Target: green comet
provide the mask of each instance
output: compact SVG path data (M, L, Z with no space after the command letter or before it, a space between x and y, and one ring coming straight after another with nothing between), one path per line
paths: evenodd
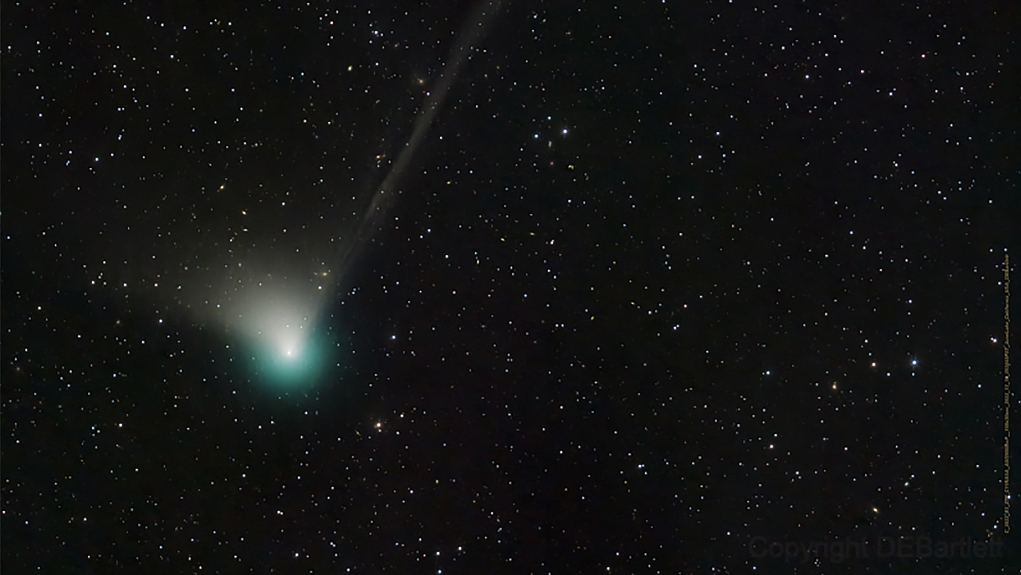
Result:
M280 335L276 337L259 338L253 342L253 364L255 372L255 378L284 389L298 391L311 386L319 379L325 366L329 364L329 355L331 347L327 338L310 329L309 333L301 333L303 337Z
M251 371L253 383L270 387L286 393L305 391L322 379L336 354L336 345L328 330L321 326L323 299L308 286L286 284L278 278L275 283L268 277L263 281L249 287L235 297L227 311L227 316L231 321L227 330L240 338L245 357Z

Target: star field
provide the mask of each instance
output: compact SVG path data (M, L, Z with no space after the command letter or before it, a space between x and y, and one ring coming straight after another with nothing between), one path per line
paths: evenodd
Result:
M13 573L888 573L1017 573L1016 534L1005 529L1004 374L1005 332L1005 258L1016 271L1021 100L1017 8L1010 3L820 4L789 2L504 3L485 1L397 6L379 3L5 4L0 67L2 179L2 563ZM906 538L988 542L948 556L771 556L768 544ZM1021 462L1015 439L1006 455Z

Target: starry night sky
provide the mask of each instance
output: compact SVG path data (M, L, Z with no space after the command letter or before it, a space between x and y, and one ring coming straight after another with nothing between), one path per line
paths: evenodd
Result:
M996 539L1004 530L1004 258L1020 259L1021 13L1013 3L626 2L546 3L206 2L38 3L4 2L2 53L2 564L10 573L887 573L1016 573L1015 534L1005 536L1007 558L807 560L755 556L752 540L806 542L925 535L935 540Z

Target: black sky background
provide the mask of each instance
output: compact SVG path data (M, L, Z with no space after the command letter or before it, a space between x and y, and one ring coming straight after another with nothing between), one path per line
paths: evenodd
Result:
M198 3L101 5L9 2L3 6L2 99L2 563L13 572L558 573L1012 573L1014 535L1005 537L1007 558L876 558L798 561L756 556L749 541L818 541L926 535L938 542L1003 533L1003 260L1017 253L1019 116L1018 11L1011 3L505 3L491 18L399 185L399 198L369 234L352 235L373 194L404 145L475 4ZM320 324L350 358L302 393L265 385L249 368L233 337L194 308L220 289L223 267L251 259L283 265L328 264L347 242L363 243L320 314Z

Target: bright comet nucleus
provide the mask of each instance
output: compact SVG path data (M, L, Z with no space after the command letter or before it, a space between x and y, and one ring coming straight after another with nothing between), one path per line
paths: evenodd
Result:
M230 330L244 339L247 359L251 361L256 379L289 389L312 384L321 373L329 347L324 333L316 326L324 303L321 291L301 282L266 275L236 291L226 312Z

